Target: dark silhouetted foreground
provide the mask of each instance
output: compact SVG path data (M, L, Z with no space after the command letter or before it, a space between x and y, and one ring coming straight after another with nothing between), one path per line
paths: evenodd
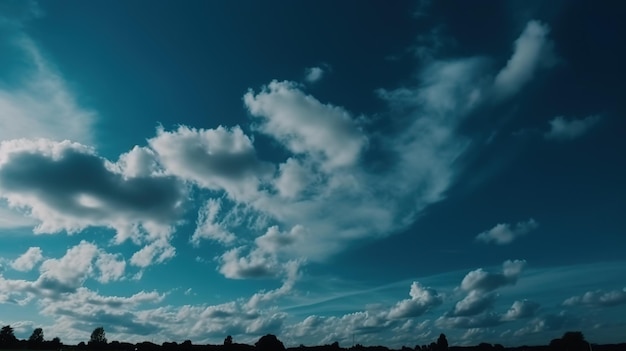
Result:
M358 344L345 348L340 347L337 341L329 345L311 346L300 345L299 347L285 348L284 344L274 335L270 334L263 336L253 345L235 343L231 335L226 336L222 345L194 345L189 339L182 343L172 342L165 342L160 345L147 341L134 344L116 341L108 342L103 326L94 329L88 342L81 342L77 345L64 345L58 337L49 340L45 340L43 331L40 327L35 329L27 340L18 340L11 325L0 328L0 349L23 350L88 351L92 350L115 351L339 351L344 350L361 351L389 351L390 349L384 346L363 346ZM410 347L404 346L399 349L403 351L544 351L626 351L626 343L601 345L591 344L586 341L582 332L578 331L571 331L564 334L561 338L554 339L546 346L530 346L508 347L498 344L481 343L475 346L449 346L445 333L440 335L437 340L427 345Z

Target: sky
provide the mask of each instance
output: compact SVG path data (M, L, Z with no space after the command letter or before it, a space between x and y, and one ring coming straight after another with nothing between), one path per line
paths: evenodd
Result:
M507 346L545 344L569 330L579 330L593 343L624 342L626 303L626 189L625 46L624 6L621 2L545 1L260 1L0 1L0 325L11 324L19 338L26 338L39 326L48 340L58 336L66 344L88 341L91 331L102 325L109 341L221 343L230 334L235 342L250 343L271 332L288 346L325 344L407 346L430 344L443 332L452 346L496 342Z

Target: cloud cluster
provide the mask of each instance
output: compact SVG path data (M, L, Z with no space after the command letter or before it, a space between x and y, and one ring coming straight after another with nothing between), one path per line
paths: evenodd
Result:
M476 240L486 243L494 243L500 245L509 244L516 239L527 234L531 231L536 229L539 225L532 217L529 220L516 223L518 224L513 225L506 223L500 223L489 230L481 233L476 236Z
M620 290L602 291L604 290L589 291L579 296L574 296L567 299L563 302L564 306L581 306L604 307L614 306L626 303L626 288Z
M393 307L389 311L388 318L395 319L414 317L421 315L429 309L437 306L441 304L443 300L441 296L433 289L424 287L417 282L413 282L409 293L412 298L400 301Z
M63 231L72 234L93 226L109 227L116 230L116 240L119 244L129 238L138 243L146 243L152 252L147 259L151 261L154 256L161 256L174 248L168 243L172 230L172 223L178 220L182 212L182 203L185 197L185 189L176 178L160 174L138 174L134 170L135 178L124 173L128 166L112 163L96 155L94 150L84 145L67 141L59 142L43 139L17 139L0 142L0 194L11 207L24 209L41 223L35 228L35 233L53 233ZM148 263L145 259L132 262L144 267Z
M266 135L286 151L284 159L273 162L264 161L254 144L254 138L238 126L203 129L181 126L169 131L161 127L145 146L137 146L113 162L100 158L93 149L77 143L32 139L3 141L0 150L0 194L12 207L23 209L40 222L36 229L38 233L78 232L95 225L116 230L115 242L120 243L128 239L143 247L131 257L130 264L141 267L168 260L176 254L170 239L183 214L187 186L212 195L198 211L197 225L190 242L197 245L207 238L233 247L219 256L219 272L232 279L286 274L285 264L297 258L322 261L355 240L387 236L409 225L425 207L444 198L459 172L458 159L468 151L471 138L462 134L459 127L476 108L491 98L490 91L508 89L508 97L517 92L548 57L551 52L547 26L537 22L530 22L516 43L513 56L492 82L486 59L477 57L452 60L430 60L420 72L416 84L395 90L379 90L378 94L390 107L387 132L372 134L373 117L354 115L344 108L320 101L304 91L304 86L288 81L272 81L257 92L250 90L242 98L252 122L252 132ZM492 236L499 238L510 234L495 231Z
M437 320L438 324L456 328L473 328L496 325L504 321L526 317L532 309L529 302L520 302L516 301L511 308L506 314L502 315L489 311L493 306L498 296L496 290L508 285L512 285L516 283L525 265L525 261L519 260L512 261L508 260L503 263L502 268L502 272L488 272L482 269L477 269L470 272L464 277L459 288L468 294L456 303L451 311ZM521 313L518 311L524 309Z
M89 242L81 241L80 243L68 249L61 258L53 258L43 259L43 253L39 247L31 247L22 255L12 262L12 267L17 270L25 271L33 269L37 263L41 262L39 269L39 277L34 281L6 279L0 275L0 295L5 296L4 300L35 297L58 297L63 294L72 293L80 289L88 278L94 278L103 283L119 280L123 278L126 265L124 259L117 255L108 253Z

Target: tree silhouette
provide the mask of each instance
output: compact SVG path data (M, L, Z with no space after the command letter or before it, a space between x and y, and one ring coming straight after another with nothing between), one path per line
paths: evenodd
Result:
M7 326L3 326L0 330L0 346L7 347L14 346L17 342L17 338L15 337L13 328L9 325L5 325Z
M103 327L98 327L96 328L95 328L91 335L89 343L89 345L98 346L102 345L106 345L107 343L106 335Z
M589 345L586 341L582 332L578 331L567 331L561 338L562 342L562 346L566 349L570 351L585 351Z
M34 329L31 335L28 340L29 345L30 344L39 344L43 343L44 339L44 335L43 330L42 328L37 328L35 329Z
M437 350L440 351L447 351L448 349L448 342L446 338L445 334L441 333L437 341Z
M229 335L225 338L224 343L224 345L232 345L233 343L233 339L231 335Z
M284 345L276 336L271 334L266 335L261 337L255 344L257 350L262 351L285 351Z

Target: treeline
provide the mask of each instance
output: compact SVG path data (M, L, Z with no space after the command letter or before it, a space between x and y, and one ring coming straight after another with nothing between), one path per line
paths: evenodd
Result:
M17 339L11 326L7 325L0 329L0 349L11 350L44 350L67 351L185 351L340 351L344 350L357 351L392 351L384 346L365 346L358 344L344 349L336 342L327 345L311 346L301 345L297 347L285 348L284 344L274 335L270 334L261 337L254 345L235 343L231 336L227 336L222 344L216 345L194 345L189 339L181 343L173 342L165 342L159 345L148 341L133 344L133 343L114 341L108 342L103 327L95 328L88 342L81 342L76 345L64 345L58 337L49 340L45 340L42 328L36 328L28 339L21 340ZM586 341L582 332L566 332L561 338L553 339L548 345L540 346L505 347L500 344L481 343L475 346L449 346L445 335L441 334L437 340L429 344L410 347L404 345L399 351L626 351L626 343L602 345L591 344Z

